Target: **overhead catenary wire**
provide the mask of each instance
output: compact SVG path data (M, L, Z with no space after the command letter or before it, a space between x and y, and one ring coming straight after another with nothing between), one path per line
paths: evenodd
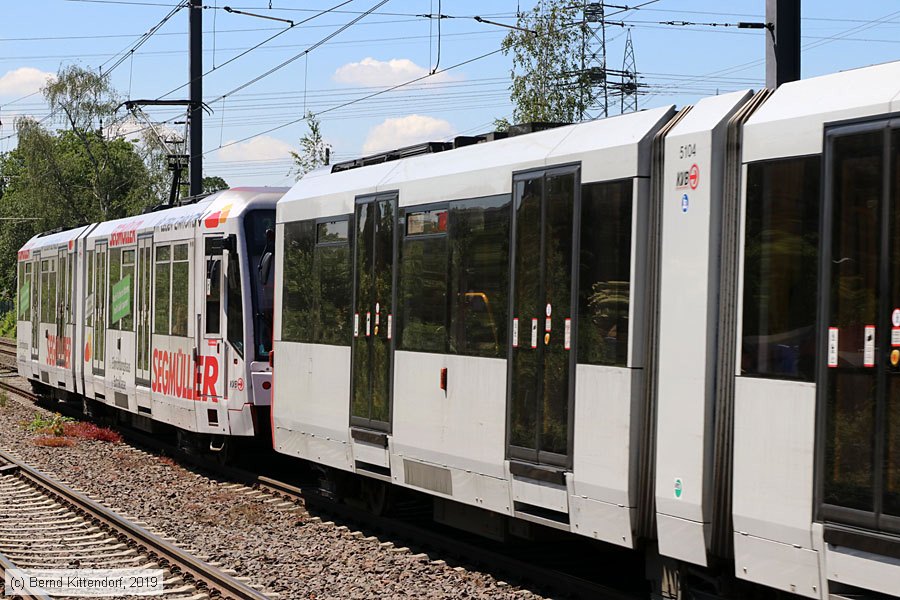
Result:
M353 100L316 112L317 116L338 110L346 107L404 87L436 75L442 73L452 70L502 52L502 48L497 49L458 63L434 73L430 73L399 84L394 85ZM206 151L204 155L222 148L234 145L262 135L264 135L303 121L307 118L304 116L246 137L229 143L218 148Z
M267 77L311 52L321 46L334 37L342 33L367 16L373 11L389 2L391 0L380 0L373 8L358 16L301 52L271 68L257 76L225 93L212 101L214 102L227 97L256 83Z
M347 5L354 0L345 0L330 8L321 10L315 15L301 21L292 24L288 27L280 30L275 34L256 44L246 49L219 65L215 66L201 75L201 77L205 77L217 70L243 57L298 26L305 24L315 19L331 12L342 6ZM162 99L190 85L193 80L189 81L177 87L162 95L158 99Z

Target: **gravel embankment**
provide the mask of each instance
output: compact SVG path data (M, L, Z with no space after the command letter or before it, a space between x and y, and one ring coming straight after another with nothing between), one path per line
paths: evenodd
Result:
M35 412L48 413L42 408L25 406L11 397L0 409L0 444L37 468L50 472L128 517L147 523L150 529L173 539L175 543L210 561L215 562L284 599L365 598L539 598L532 592L510 586L487 574L446 565L425 555L412 555L408 551L310 516L300 507L247 488L214 481L174 464L171 460L121 444L84 440L69 448L40 447L33 444L34 435L26 432L22 424L31 420ZM21 380L6 379L22 386Z

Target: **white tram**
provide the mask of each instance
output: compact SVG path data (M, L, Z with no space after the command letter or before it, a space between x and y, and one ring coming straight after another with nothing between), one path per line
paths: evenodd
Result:
M209 435L214 448L221 448L226 435L249 436L268 428L271 387L270 351L272 286L260 264L267 251L267 230L273 229L275 204L286 188L238 188L219 192L192 204L31 238L18 253L18 371L40 392L66 400L84 399L87 405L96 402L117 409L137 425L150 429L152 420L186 431Z
M723 575L809 598L900 596L900 244L900 62L786 84L773 93L748 91L707 98L680 111L667 107L492 141L459 139L455 149L412 156L409 149L306 174L277 204L273 440L277 451L374 480L432 493L440 519L496 536L533 522L645 553L659 595L716 586Z

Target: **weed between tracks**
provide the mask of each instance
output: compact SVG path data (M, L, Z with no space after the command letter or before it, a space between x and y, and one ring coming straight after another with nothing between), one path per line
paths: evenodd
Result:
M118 443L122 442L122 436L113 430L95 425L91 423L75 421L58 413L49 416L45 416L36 412L32 421L24 423L25 430L39 435L32 441L36 445L50 447L70 447L75 445L77 439L92 440L111 443Z

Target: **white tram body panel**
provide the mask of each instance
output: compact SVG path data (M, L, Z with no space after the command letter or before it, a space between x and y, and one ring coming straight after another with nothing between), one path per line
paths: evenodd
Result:
M275 364L273 433L276 451L425 491L469 505L571 531L632 548L641 412L633 409L642 398L642 323L644 287L643 256L649 195L650 153L653 136L675 111L668 107L401 160L332 173L327 168L307 175L278 203ZM507 446L507 347L498 358L396 348L393 353L390 423L381 429L355 426L350 408L353 352L344 345L305 343L285 340L286 293L283 289L291 254L280 251L286 245L286 227L314 219L319 226L335 218L349 219L349 229L354 228L354 204L367 197L394 194L402 214L422 214L478 198L510 198L517 174L538 169L569 168L578 168L582 187L598 182L627 182L630 211L628 313L619 327L629 326L629 346L619 367L577 363L572 408L571 463L549 475L511 469ZM390 340L400 307L382 315L376 300L370 310L349 315L356 340L385 329ZM562 306L553 315L555 329L546 331L562 344L565 322L572 315ZM523 325L521 345L528 334Z
M274 207L284 188L241 188L217 193L196 203L34 238L19 251L20 272L25 273L29 291L18 290L22 301L29 295L30 313L19 311L19 374L53 390L59 397L82 396L128 413L201 434L251 436L258 431L253 409L270 405L271 372L268 363L268 349L260 348L259 318L264 300L256 273L265 240L264 212L269 214L268 225L274 227Z
M791 381L792 377L743 376L739 365L736 381L734 472L734 540L735 576L812 598L826 598L836 582L892 595L900 595L900 561L874 552L829 544L823 537L822 517L816 514L818 500L815 486L817 422L817 391L816 379ZM783 84L751 118L744 127L743 158L745 173L756 165L809 158L820 161L824 176L826 130L830 124L896 115L900 105L900 63L891 63ZM827 345L819 343L817 361L824 363ZM819 326L818 337L824 342L828 334L827 327ZM745 174L743 197L746 206L748 178ZM747 275L742 271L742 285L746 285ZM827 435L820 428L819 439Z
M707 563L707 532L711 491L712 427L714 420L714 368L717 352L720 222L723 196L726 128L728 120L751 96L745 91L702 99L666 134L661 248L660 307L655 489L657 528L660 552L664 555L702 565Z
M19 287L18 295L17 362L20 375L75 392L82 373L80 361L76 360L80 332L74 325L80 305L75 299L82 293L83 285L72 271L83 246L83 239L93 226L86 226L55 233L28 241L18 253ZM42 322L31 317L41 312L41 286L46 285L45 297L52 289L53 301L46 304L53 317ZM63 280L61 303L56 303L57 279Z

